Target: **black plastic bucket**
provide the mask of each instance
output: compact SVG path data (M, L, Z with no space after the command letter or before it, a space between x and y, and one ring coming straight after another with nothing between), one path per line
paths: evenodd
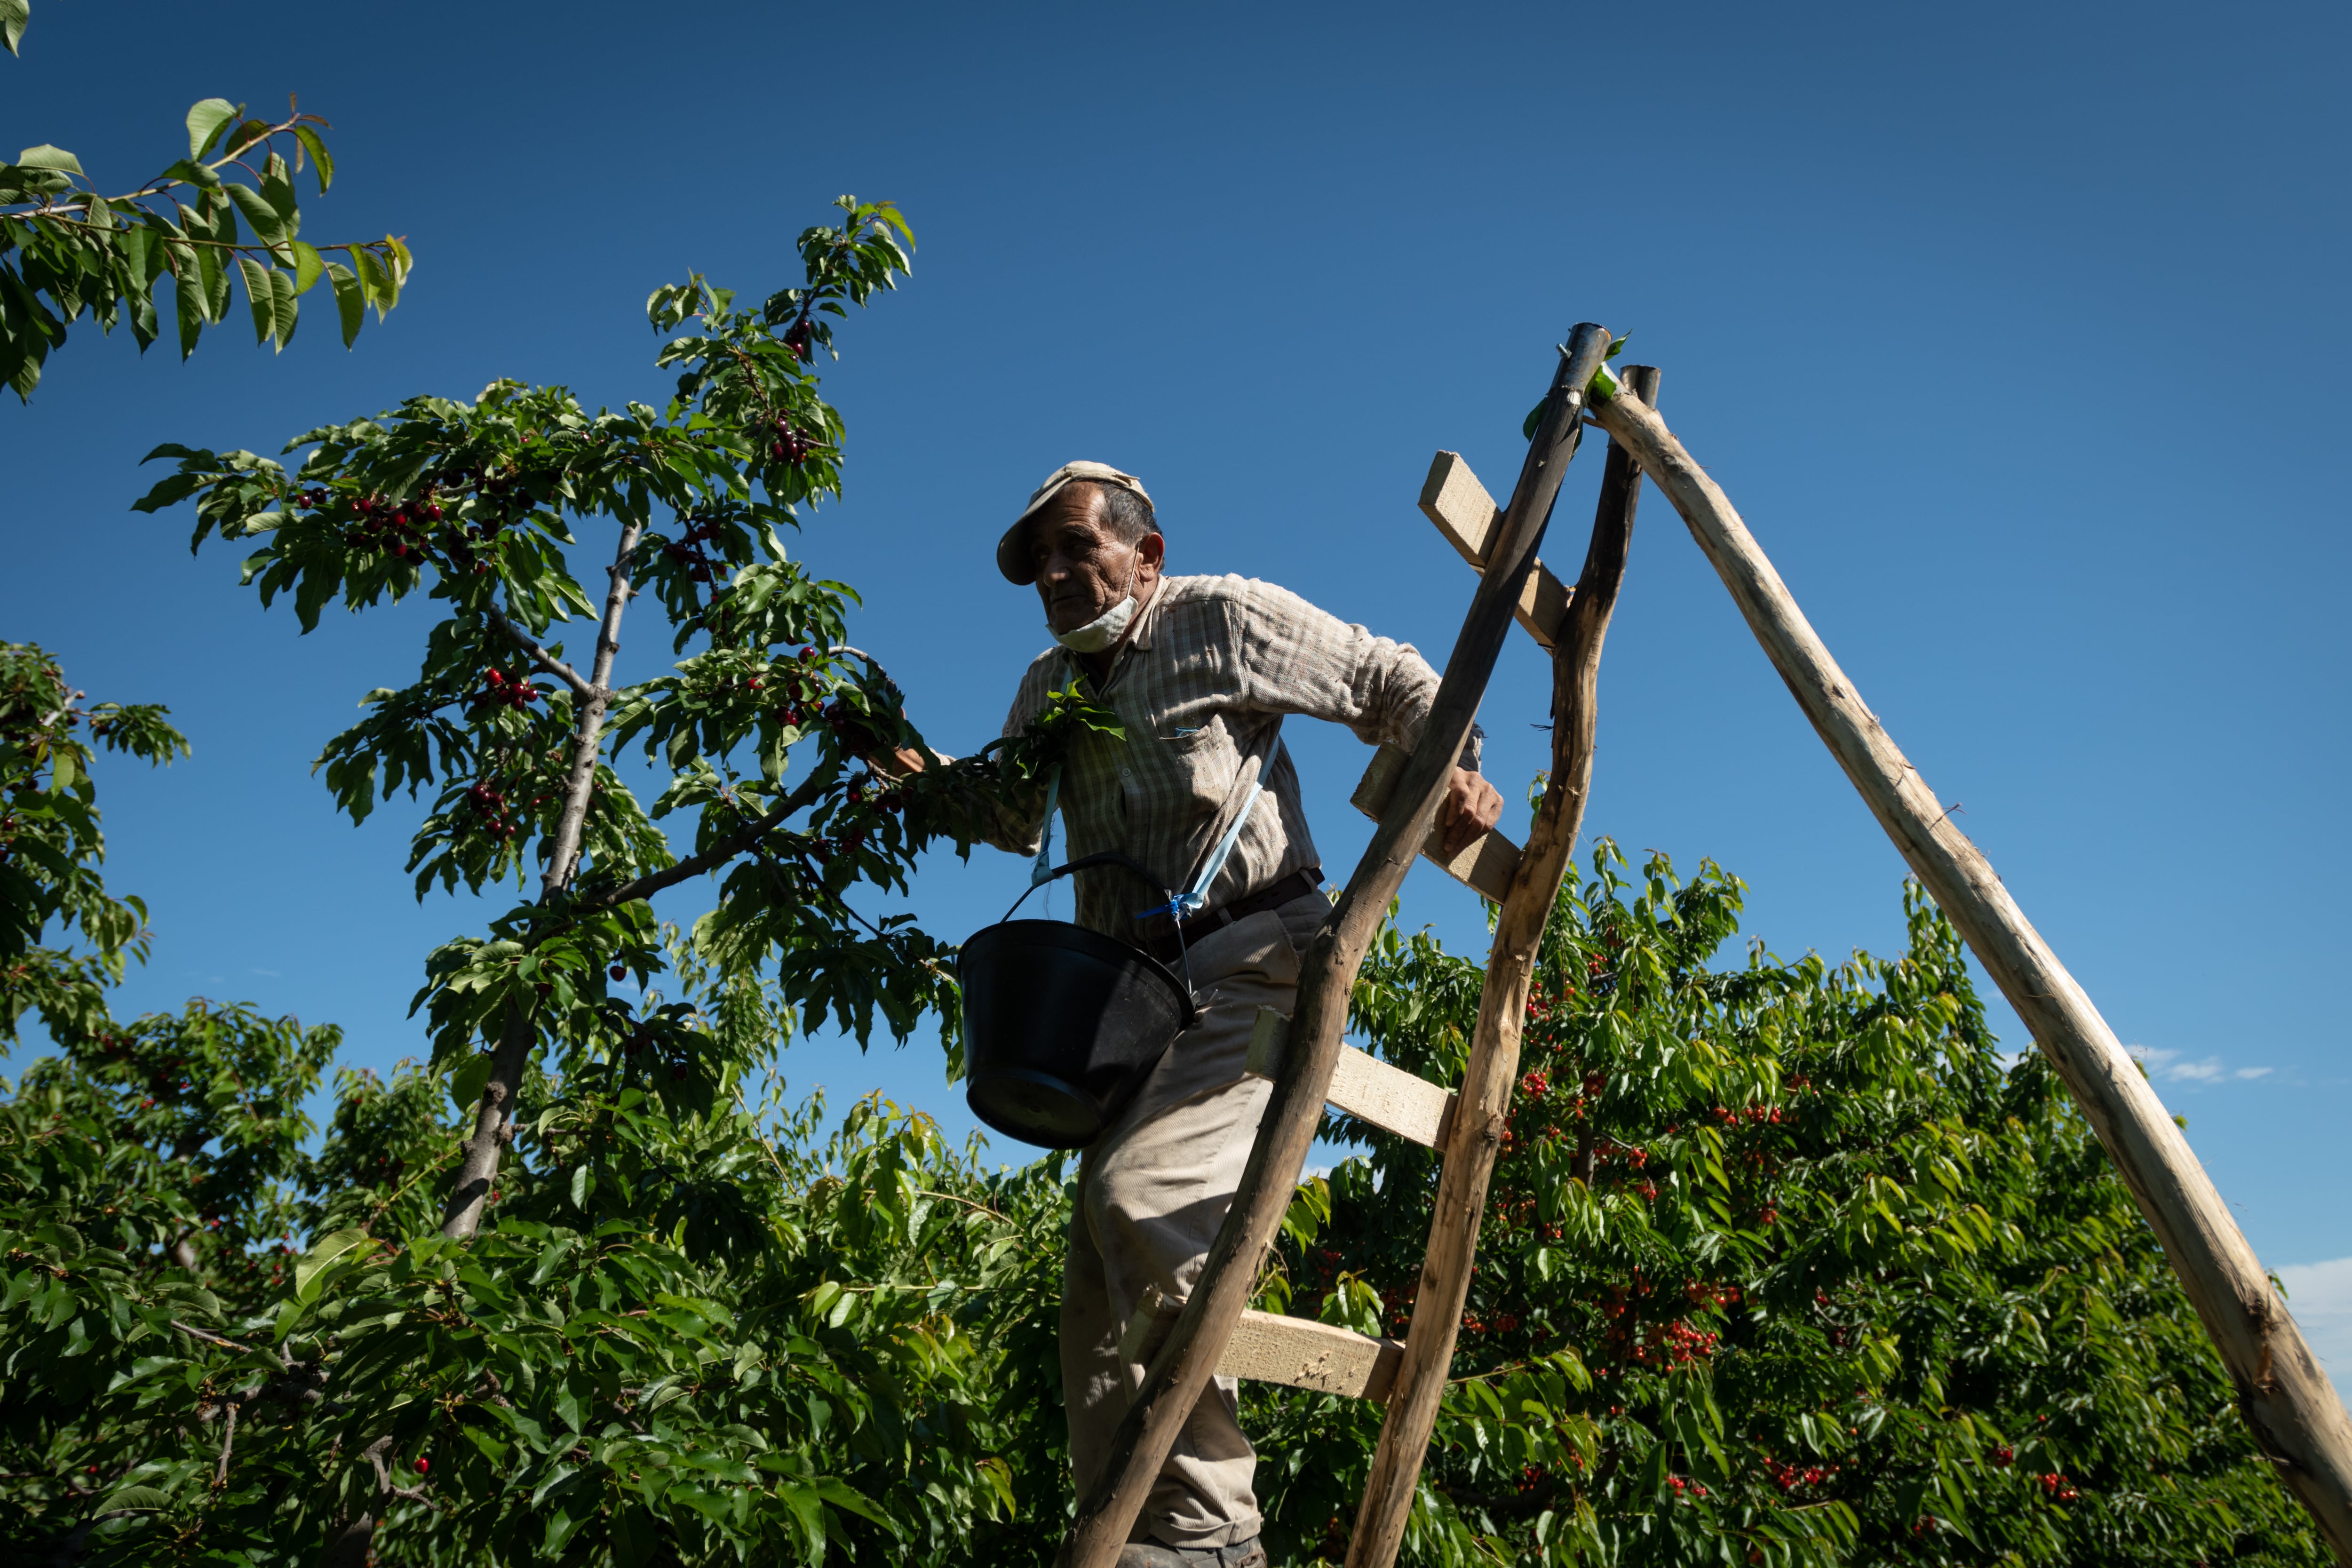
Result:
M1171 1044L1198 1016L1187 987L1175 973L1143 952L1101 933L1062 921L1010 919L975 932L962 946L957 959L971 1109L984 1124L1020 1141L1050 1148L1080 1148L1091 1142L1133 1098Z

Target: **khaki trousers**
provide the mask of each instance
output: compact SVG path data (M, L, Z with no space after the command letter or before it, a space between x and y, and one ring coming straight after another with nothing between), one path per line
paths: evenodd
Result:
M1331 908L1318 892L1223 927L1191 950L1192 978L1204 1006L1204 1017L1173 1043L1136 1100L1082 1156L1066 1261L1060 1327L1061 1352L1073 1468L1081 1495L1095 1483L1144 1369L1120 1360L1118 1345L1146 1283L1180 1300L1189 1296L1247 1163L1272 1085L1243 1075L1247 1042L1260 1006L1292 1011L1302 951ZM1178 1547L1217 1547L1246 1542L1258 1535L1262 1520L1252 1486L1255 1452L1239 1429L1235 1380L1218 1376L1189 1416L1148 1500L1135 1534Z

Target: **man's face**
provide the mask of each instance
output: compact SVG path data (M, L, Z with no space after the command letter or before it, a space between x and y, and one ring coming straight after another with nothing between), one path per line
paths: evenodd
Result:
M1028 541L1038 590L1051 629L1057 635L1073 631L1100 617L1130 591L1141 597L1156 575L1164 545L1156 532L1130 546L1118 542L1098 521L1103 500L1098 487L1079 483L1056 493L1029 529Z

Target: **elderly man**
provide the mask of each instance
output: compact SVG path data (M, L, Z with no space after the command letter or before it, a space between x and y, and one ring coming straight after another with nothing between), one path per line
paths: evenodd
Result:
M1165 576L1165 543L1142 483L1104 464L1074 461L1050 474L997 546L997 566L1011 584L1036 586L1056 647L1037 657L1020 684L1003 732L1021 735L1054 693L1079 678L1090 698L1118 713L1126 735L1081 734L1066 756L1059 797L1070 858L1118 849L1176 889L1191 887L1262 773L1265 787L1183 937L1204 1016L1173 1043L1138 1097L1083 1154L1065 1269L1060 1347L1073 1461L1081 1490L1093 1483L1143 1369L1120 1358L1120 1336L1147 1284L1179 1300L1191 1290L1241 1178L1271 1086L1244 1075L1246 1042L1260 1005L1291 1012L1303 951L1330 909L1280 722L1292 714L1343 722L1368 743L1416 743L1440 679L1413 649L1342 622L1282 588L1242 576ZM1252 1448L1239 1428L1234 1381L1221 1377L1194 1410L1156 1485L1121 1568L1263 1568ZM1178 935L1170 915L1139 917L1167 895L1130 871L1108 867L1078 874L1076 921L1175 963ZM1476 772L1475 737L1452 778L1439 824L1452 854L1497 821L1501 797ZM979 835L1004 850L1035 855L1045 825L1042 797L1029 813L997 808Z

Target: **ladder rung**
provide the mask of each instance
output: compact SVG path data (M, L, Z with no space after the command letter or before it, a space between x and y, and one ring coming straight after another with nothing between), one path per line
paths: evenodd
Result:
M1427 1147L1440 1147L1449 1125L1456 1097L1434 1084L1343 1044L1325 1100L1336 1109ZM1244 1068L1250 1076L1271 1079L1276 1075L1286 1042L1288 1020L1270 1007L1261 1007L1255 1018Z
M1486 898L1499 903L1504 900L1519 858L1519 847L1498 832L1488 832L1450 860L1440 858L1441 829L1433 826L1421 853L1434 864ZM1350 799L1353 805L1376 822L1383 816L1411 754L1395 746L1384 744L1379 747Z
M1501 510L1458 454L1441 450L1435 455L1420 498L1419 506L1471 566L1481 571ZM1573 591L1538 561L1531 573L1515 613L1518 621L1548 653L1556 646Z
M1219 1374L1382 1402L1391 1387L1404 1349L1402 1342L1371 1338L1328 1324L1251 1310L1244 1311L1217 1365ZM1118 1346L1122 1359L1131 1363L1147 1363L1181 1314L1182 1302L1161 1296L1156 1285L1147 1285Z

